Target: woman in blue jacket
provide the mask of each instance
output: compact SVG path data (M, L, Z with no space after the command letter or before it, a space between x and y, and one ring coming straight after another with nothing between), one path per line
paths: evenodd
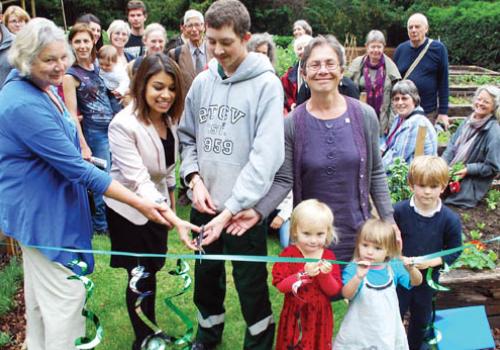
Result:
M29 349L66 350L75 348L74 341L85 333L85 320L81 315L85 297L85 291L81 283L66 279L73 273L67 266L74 258L87 262L89 274L93 269L94 262L91 254L81 254L58 250L42 249L47 246L80 249L91 249L91 223L87 189L121 201L137 209L151 220L164 224L175 223L178 229L186 231L191 227L189 223L182 222L164 202L160 204L139 197L115 181L107 174L82 159L75 123L56 92L54 85L60 85L72 56L63 31L47 19L37 18L29 22L17 36L9 54L9 60L14 67L0 93L0 103L2 110L0 117L0 230L20 243L23 254L24 279L27 321L27 345Z

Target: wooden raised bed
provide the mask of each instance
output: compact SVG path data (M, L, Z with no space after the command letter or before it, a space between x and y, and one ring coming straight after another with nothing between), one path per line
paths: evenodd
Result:
M481 67L472 65L450 65L449 68L449 75L481 75L500 76L500 73L498 72Z
M488 318L491 327L496 328L500 327L500 266L494 270L474 271L461 269L453 270L448 273L441 276L440 281L441 285L451 288L450 292L438 292L436 305L438 309L478 305L485 305Z

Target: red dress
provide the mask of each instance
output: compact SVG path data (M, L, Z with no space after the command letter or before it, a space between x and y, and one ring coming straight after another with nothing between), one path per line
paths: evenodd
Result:
M331 273L327 274L321 273L313 278L301 277L304 283L298 288L297 297L292 290L293 284L299 280L298 274L304 271L304 263L275 263L272 269L273 283L281 292L286 293L279 323L276 350L288 350L293 345L298 345L293 349L308 350L331 350L332 346L333 326L333 315L330 298L340 292L342 285L339 266L333 264ZM294 244L282 250L281 257L295 257L300 258L304 257L300 251ZM335 260L335 256L332 251L325 249L322 256L323 259ZM300 332L297 314L300 315L300 326L302 335L299 345L298 343Z

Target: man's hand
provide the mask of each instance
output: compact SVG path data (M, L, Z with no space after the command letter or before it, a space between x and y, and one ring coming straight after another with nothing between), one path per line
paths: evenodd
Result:
M192 201L194 208L200 212L209 214L214 215L216 214L216 207L212 201L211 197L202 180L200 179L196 183L192 189L193 196Z
M241 211L234 216L230 222L226 232L232 235L240 236L250 229L259 222L261 218L259 213L252 208Z
M220 214L213 218L210 222L205 225L205 229L204 233L205 233L202 243L202 245L209 245L220 237L222 230L227 226L230 221L232 217L232 213L228 209L224 209Z

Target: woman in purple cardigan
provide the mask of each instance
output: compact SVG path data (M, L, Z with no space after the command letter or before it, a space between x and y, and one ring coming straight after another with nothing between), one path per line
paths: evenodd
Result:
M342 47L334 36L319 37L312 40L305 50L302 63L304 78L311 90L311 98L295 110L291 118L285 119L285 161L275 178L274 182L267 196L252 209L242 212L235 217L228 231L238 235L243 233L247 227L257 220L268 215L293 187L294 205L305 199L315 198L330 205L335 217L334 225L341 241L335 247L335 253L339 260L351 260L354 248L356 231L370 216L370 195L379 215L382 219L393 222L391 201L378 147L379 126L376 115L371 107L354 99L339 94L338 85L342 78L345 60Z

